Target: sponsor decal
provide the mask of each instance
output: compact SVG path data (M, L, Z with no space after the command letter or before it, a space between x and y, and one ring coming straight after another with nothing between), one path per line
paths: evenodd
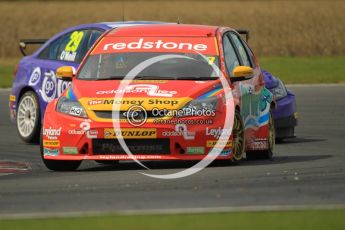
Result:
M71 115L80 116L82 113L83 109L79 107L71 107L70 112Z
M73 135L84 135L85 133L85 131L81 129L71 129L73 130L68 130L68 134Z
M248 148L258 150L263 150L268 149L268 143L267 139L261 138L257 138L259 139L256 139L248 145L251 146Z
M232 147L233 145L233 144L232 140L226 141L224 140L220 140L220 143L217 145L218 140L207 140L206 143L206 147L214 148L218 148L220 146L218 145L224 146L226 148ZM225 146L224 145L225 143Z
M127 128L123 128L122 127L121 132L115 133L115 130L112 128L105 128L104 131L104 138L107 139L115 139L117 135L118 136L122 135L121 136L126 139L141 139L156 138L157 136L157 130L153 128L149 129L143 129Z
M176 110L176 108L182 106L191 99L186 97L180 98L148 98L144 97L134 97L136 98L130 97L121 99L117 98L82 98L80 101L83 105L91 110L111 110L111 107L115 105L120 105L120 110L124 111L128 111L131 107L138 106L143 107L145 110L152 111L154 110L156 114L161 113L167 113L167 112L171 113L176 111L169 112L169 110ZM182 110L178 113L188 115L195 112L191 109L187 110ZM209 112L204 111L207 113ZM199 113L201 112L196 112Z
M43 140L43 146L46 147L60 147L60 141L58 140Z
M126 155L99 155L99 158L103 160L132 160L134 159L147 160L162 159L162 156L158 155L133 155L133 157Z
M186 124L177 124L175 127L175 131L180 132L181 132L183 137L184 137L185 140L194 140L195 136L195 132L189 132Z
M226 149L222 150L219 156L224 156L222 157L230 156L232 152L232 149Z
M242 105L241 115L244 119L244 123L245 129L251 128L256 129L265 125L268 123L269 119L270 104L273 99L272 93L264 87L263 89L258 92L255 92L254 86L249 84L244 84L240 83L240 89L242 97L241 101Z
M205 152L205 148L200 146L201 147L187 147L186 149L186 153L189 154L204 154Z
M162 132L162 136L170 137L183 136L184 139L187 140L194 140L195 138L195 132L189 132L187 128L186 124L178 124L176 125L175 126L175 131L173 131L167 130Z
M220 127L215 129L209 129L207 126L206 128L206 136L213 136L213 137L218 139L221 135L225 134L227 135L231 135L231 130L229 129L221 129Z
M96 130L91 130L90 127L91 127L90 122L88 122L87 120L85 121L80 124L80 128L86 133L87 138L92 139L94 139L98 137L98 131Z
M15 102L16 100L16 96L14 95L10 95L9 98L10 103L11 102Z
M50 140L56 140L61 134L61 129L62 129L61 127L56 129L54 129L51 127L47 128L44 128L43 131L43 136L47 137Z
M126 93L146 93L148 97L149 96L167 97L171 97L177 93L176 91L172 91L162 90L159 89L159 86L155 85L143 84L139 84L135 85L129 85L125 87L126 88L122 90L116 89L104 91L97 91L96 94L100 95L107 94Z
M92 55L97 54L111 53L122 52L161 52L184 53L192 53L196 52L198 53L218 55L218 51L216 45L216 41L214 37L148 37L105 37L95 49L93 50Z
M75 147L63 147L63 153L66 154L78 154L78 149Z
M94 100L90 100L88 101L88 105L93 105L104 104L104 100L100 99L96 99Z
M62 93L70 86L71 82L63 81L59 79L56 78L55 73L53 70L49 70L49 71L44 73L44 79L42 83L42 87L39 91L43 100L46 102L49 102L57 97L61 96Z
M34 86L38 84L40 80L41 76L41 69L38 67L36 67L33 71L31 75L29 80L29 84L30 86Z
M53 149L47 148L43 148L43 151L44 155L52 156L56 156L59 155L60 151L59 153L59 149Z
M79 127L81 128L76 129L72 129L68 130L68 134L73 135L82 135L86 134L86 137L90 139L93 139L98 137L98 130L96 130L90 129L90 123L87 121L83 121L85 122L80 123ZM73 124L73 128L74 127L77 125ZM69 125L72 126L72 124Z

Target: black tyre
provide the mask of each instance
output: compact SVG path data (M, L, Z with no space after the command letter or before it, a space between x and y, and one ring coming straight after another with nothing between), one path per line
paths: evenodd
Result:
M273 118L271 113L270 113L268 125L269 126L268 143L268 148L267 150L259 151L247 151L246 156L246 158L249 160L262 159L272 159L275 146L275 131Z
M17 130L19 135L22 140L28 143L39 143L39 137L41 126L41 121L40 108L37 96L33 91L26 91L21 97L18 104L16 120L17 126Z
M240 113L237 109L235 112L235 113L233 129L233 156L232 161L236 163L242 160L244 156L245 148L245 142L244 129L244 125L241 114Z
M81 162L82 161L60 160L50 160L44 159L44 155L42 137L42 133L41 135L41 140L40 147L41 157L44 164L48 169L55 171L73 171L75 170L80 166Z

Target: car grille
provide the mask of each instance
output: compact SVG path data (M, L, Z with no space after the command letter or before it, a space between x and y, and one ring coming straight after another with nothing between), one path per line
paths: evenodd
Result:
M132 139L128 139L124 141L133 155L137 154L152 155L161 155L170 154L170 140L168 139ZM122 148L118 140L116 139L93 139L92 144L93 142L93 153L96 155L105 155L107 154L120 155L127 154Z

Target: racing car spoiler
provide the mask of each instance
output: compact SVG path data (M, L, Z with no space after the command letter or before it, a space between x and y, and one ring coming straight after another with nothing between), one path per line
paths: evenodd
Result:
M25 56L26 56L25 50L28 44L29 45L41 45L45 43L48 39L23 39L19 41L19 47L20 51L24 57Z
M243 29L236 29L237 32L242 35L245 35L246 41L248 44L249 36L249 30Z

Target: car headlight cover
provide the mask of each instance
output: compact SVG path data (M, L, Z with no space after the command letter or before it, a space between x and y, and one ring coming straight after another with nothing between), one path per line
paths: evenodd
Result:
M219 99L215 96L212 97L203 99L196 99L191 101L184 106L182 110L183 110L183 116L214 116L217 106L218 100Z
M73 116L85 118L87 118L87 115L85 110L81 104L77 101L71 100L66 97L61 97L58 102L57 104L56 111Z
M278 86L272 89L272 92L276 99L277 100L278 100L287 96L287 91L285 86L283 82L279 79L277 79L279 83L278 82Z

